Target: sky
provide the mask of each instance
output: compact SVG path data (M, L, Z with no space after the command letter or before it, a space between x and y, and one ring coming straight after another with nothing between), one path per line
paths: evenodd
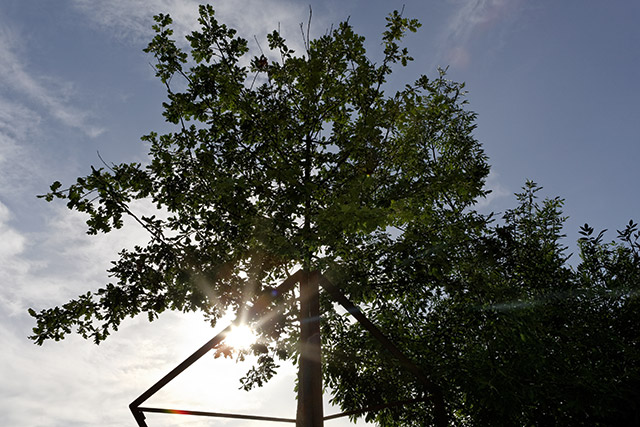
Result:
M151 36L152 14L171 13L179 38L194 28L198 2L189 0L58 0L3 0L0 4L0 344L0 425L32 427L134 425L127 404L215 334L198 315L167 313L151 324L143 318L130 319L100 347L75 336L38 347L27 339L34 324L26 309L54 306L108 283L106 270L119 249L147 241L144 232L135 227L101 236L86 236L83 217L66 209L63 203L47 203L35 196L46 192L54 180L69 182L100 163L97 152L108 162L146 161L146 147L138 138L152 131L170 131L161 114L165 92L150 66L152 59L142 51ZM495 0L367 1L223 0L213 3L220 20L238 29L255 47L254 35L265 44L265 35L280 25L285 37L301 51L300 22L307 22L310 4L313 11L312 36L347 18L366 39L371 56L380 55L380 37L388 12L405 7L404 15L420 19L423 28L406 39L415 61L392 77L389 89L400 88L423 74L435 77L437 67L448 67L448 77L467 84L469 108L478 114L475 136L483 145L492 167L487 183L492 195L478 204L479 211L500 213L516 204L513 196L529 178L544 187L543 196L564 198L568 253L575 252L578 227L587 222L610 239L631 219L640 220L640 200L635 186L640 179L640 140L638 136L640 81L640 3L635 1L564 0ZM287 367L262 391L247 393L238 391L238 379L249 366L207 356L147 404L219 412L235 412L294 417L293 368ZM196 419L187 416L149 415L149 426L186 425L254 426L263 423ZM327 422L328 427L348 425L344 420Z

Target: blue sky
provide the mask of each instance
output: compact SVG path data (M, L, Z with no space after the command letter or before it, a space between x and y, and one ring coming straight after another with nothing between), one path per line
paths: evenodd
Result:
M109 162L144 161L147 151L138 138L152 130L160 132L170 129L161 118L164 90L149 65L152 59L142 52L150 36L151 16L164 11L173 15L178 35L193 29L198 2L186 0L62 0L58 1L4 0L0 6L0 337L4 347L0 357L0 421L6 426L109 426L132 425L127 403L211 336L212 332L198 317L168 314L152 324L134 318L99 348L76 337L39 348L25 339L33 325L25 310L64 303L70 298L107 283L106 269L120 248L145 240L144 233L134 227L109 236L90 237L83 235L83 219L61 206L36 199L55 179L68 182L98 164L97 150ZM436 66L449 66L449 78L467 83L469 108L478 113L476 136L483 144L493 169L487 184L494 193L479 205L481 210L500 212L514 205L513 194L530 178L544 187L544 195L565 197L567 245L574 251L578 227L587 221L597 229L608 228L610 238L631 219L640 220L637 190L640 140L638 136L640 81L640 3L633 1L536 1L512 0L348 1L313 1L312 35L320 35L331 25L347 18L366 37L372 55L379 54L385 14L405 4L405 15L418 18L424 26L406 39L416 61L398 72L390 88L412 81L421 74L436 75ZM239 371L235 363L207 360L197 375L163 396L166 402L203 409L293 414L291 369L257 398L232 394ZM222 20L238 28L247 39L261 38L280 24L285 36L300 47L299 23L307 20L309 1L229 0L213 3ZM182 425L198 425L202 420L180 421ZM228 426L256 425L229 421ZM161 417L150 425L166 425Z

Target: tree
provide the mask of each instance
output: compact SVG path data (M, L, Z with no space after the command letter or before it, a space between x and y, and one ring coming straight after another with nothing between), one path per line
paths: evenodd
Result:
M443 385L453 425L471 426L496 425L583 425L604 426L639 425L640 415L637 404L640 387L640 336L635 325L640 314L640 234L632 221L619 234L620 242L603 242L604 231L594 236L592 227L584 225L579 246L580 263L571 267L561 241L564 218L561 211L563 202L559 197L538 202L536 194L541 188L529 181L518 195L518 206L505 212L501 224L486 224L445 232L426 224L405 233L394 242L399 262L388 262L376 275L388 298L375 300L369 313L403 351L431 373L435 381ZM329 355L328 368L333 385L338 387L337 401L348 406L357 406L364 400L375 401L391 395L403 400L415 394L413 384L403 370L394 369L374 348L359 326L342 323L339 336L327 336L338 348ZM425 406L416 405L368 414L369 418L385 426L429 425L430 421ZM352 354L358 354L359 362L354 362Z
M152 133L142 138L149 146L149 164L127 163L96 168L63 191L61 182L55 182L45 199L66 199L68 208L87 214L88 234L106 233L124 225L124 217L131 216L151 234L149 243L122 251L110 271L116 281L56 308L30 312L38 320L32 338L38 345L49 339L60 340L73 331L99 344L127 317L146 313L151 321L165 310L202 311L213 325L228 308L237 309L289 276L292 269L330 273L354 302L384 306L395 289L380 287L375 275L384 263L391 263L400 243L391 236L396 229L408 236L425 227L451 229L454 235L480 219L469 210L477 198L484 195L483 182L489 170L482 149L473 136L475 114L464 109L464 85L446 80L442 72L433 80L423 76L390 96L385 93L387 80L396 64L404 66L412 59L399 43L407 31L416 31L420 24L395 12L390 15L382 39L383 53L379 64L368 58L363 39L346 21L316 40L305 39L305 53L297 57L277 31L268 35L269 57L262 53L248 60L248 42L216 20L212 6L200 6L200 30L189 35L190 56L171 39L171 17L162 14L155 16L155 36L146 50L157 58L156 73L167 89L164 118L178 128L165 136ZM290 294L281 300L282 315L278 322L262 330L262 363L246 380L247 388L272 376L275 357L299 360L299 349L290 345L299 335L296 300ZM341 351L339 324L344 322L324 295L321 301L326 359ZM149 200L161 212L156 216L136 216L131 201ZM316 294L310 283L301 284L300 294ZM332 370L325 371L331 385Z

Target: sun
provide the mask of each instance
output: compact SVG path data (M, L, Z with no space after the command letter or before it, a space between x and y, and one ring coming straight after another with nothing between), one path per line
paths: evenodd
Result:
M229 333L225 336L224 343L228 346L238 350L248 349L251 345L255 343L257 338L254 332L249 326L245 325L233 325Z

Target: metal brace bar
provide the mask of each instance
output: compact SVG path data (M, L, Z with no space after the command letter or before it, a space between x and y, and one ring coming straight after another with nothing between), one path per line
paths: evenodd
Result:
M177 376L198 360L205 354L224 340L232 325L240 320L239 316L232 324L228 326L181 363L142 394L129 405L131 411L139 427L148 427L144 420L146 419L140 406L143 403L156 393ZM291 290L294 286L301 278L302 272L298 271L288 278L279 286L272 291L261 295L255 303L248 310L250 316L254 317L265 311L271 302L281 295Z
M288 423L296 423L295 419L263 416L239 414L223 413L210 412L186 410L143 407L139 407L138 410L142 412L187 415L212 417L236 419L240 419L262 421L266 421Z

